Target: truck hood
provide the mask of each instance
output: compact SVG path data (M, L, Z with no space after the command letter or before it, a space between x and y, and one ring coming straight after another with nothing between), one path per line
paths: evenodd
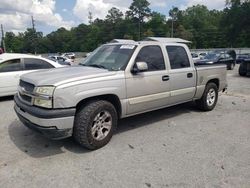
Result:
M84 80L99 77L104 77L114 75L116 74L116 72L98 68L79 66L74 66L70 67L65 67L52 69L37 71L30 73L25 74L20 77L24 81L34 84L35 86L50 85L58 86L59 85L80 80Z

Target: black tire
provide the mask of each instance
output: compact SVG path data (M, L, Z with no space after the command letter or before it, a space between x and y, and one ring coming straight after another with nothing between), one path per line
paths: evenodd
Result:
M207 84L205 88L204 92L201 99L197 100L196 101L197 107L201 110L205 111L209 111L213 110L216 105L218 98L218 89L216 84L211 82ZM210 91L214 91L215 96L214 97L214 102L210 104L208 101L208 95Z
M91 101L81 107L80 108L77 112L75 118L73 133L73 136L76 141L77 142L82 146L88 149L93 150L100 148L104 146L109 142L112 137L117 125L117 119L118 119L116 110L115 108L110 102L101 100L94 100L96 101ZM97 140L93 134L92 135L92 130L97 121L94 121L94 119L100 117L99 115L105 112L109 113L111 121L111 127L109 131L105 137L101 140ZM98 133L99 129L95 131ZM101 129L104 130L104 128Z
M244 65L245 64L241 63L239 69L239 75L242 76L246 76L246 71L244 71Z

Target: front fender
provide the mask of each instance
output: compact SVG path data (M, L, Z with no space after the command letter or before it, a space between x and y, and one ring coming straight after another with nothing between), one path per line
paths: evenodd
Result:
M114 80L112 81L98 82L86 84L72 86L64 88L65 87L56 88L54 95L53 104L54 108L67 108L76 107L77 104L81 101L87 98L110 94L116 95L121 100L126 98L125 81L123 80Z

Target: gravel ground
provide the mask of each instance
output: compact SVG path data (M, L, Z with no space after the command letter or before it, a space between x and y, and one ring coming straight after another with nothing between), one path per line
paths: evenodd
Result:
M169 187L178 188L185 187L246 188L250 188L250 78L238 77L238 65L234 71L228 71L228 79L229 87L227 93L220 94L216 108L210 112L199 112L193 104L189 103L128 118L120 121L117 133L108 145L96 151L89 151L77 145L71 138L59 141L51 141L28 129L19 122L13 110L13 98L0 98L0 110L1 114L0 127L0 188L11 187L85 187L129 188L138 187Z

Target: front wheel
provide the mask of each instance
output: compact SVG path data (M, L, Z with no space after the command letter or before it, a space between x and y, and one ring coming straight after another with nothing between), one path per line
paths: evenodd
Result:
M197 100L196 103L199 109L203 110L204 111L209 111L213 110L216 105L218 98L218 89L216 84L214 83L208 83L205 88L204 92L201 99Z
M115 108L110 102L101 100L91 101L85 105L80 108L76 114L74 126L73 135L76 141L82 146L88 149L93 150L100 148L106 145L110 140L116 128L117 124L117 113Z

